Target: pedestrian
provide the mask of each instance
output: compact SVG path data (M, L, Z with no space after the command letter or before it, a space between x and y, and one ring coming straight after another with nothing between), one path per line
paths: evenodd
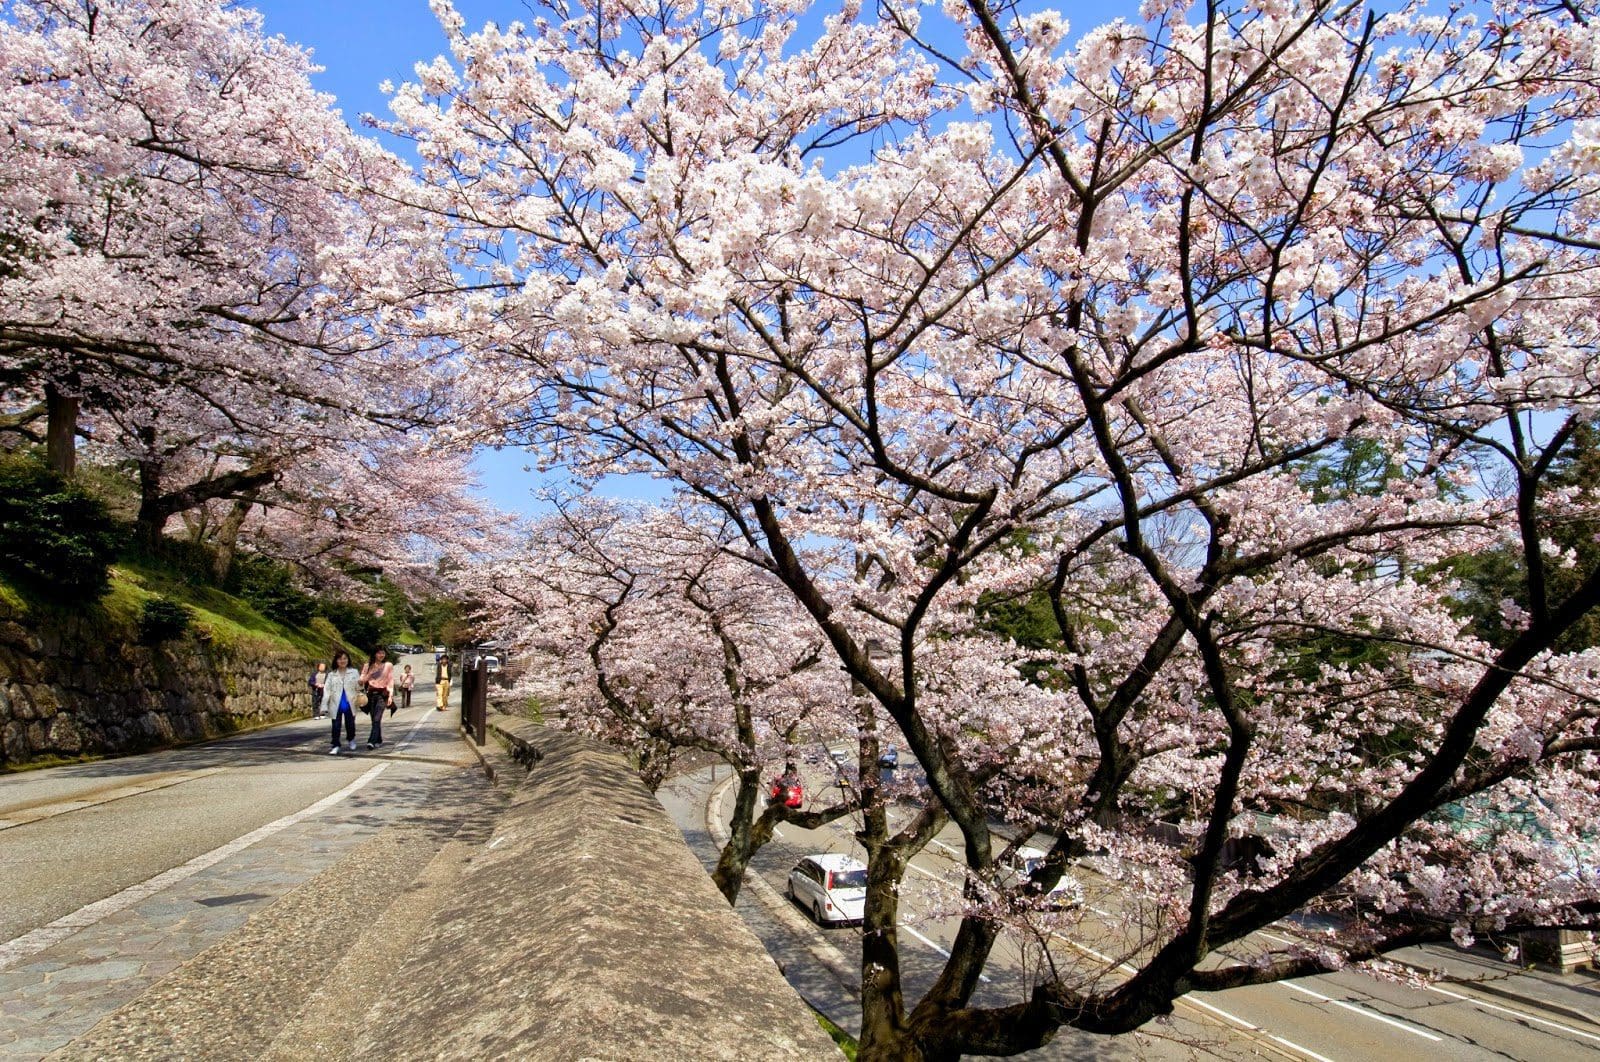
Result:
M450 664L448 654L440 654L436 660L436 710L445 711L448 705L451 683Z
M340 730L342 723L345 733L345 751L355 752L354 740L356 728L354 714L360 695L360 672L351 666L348 653L341 649L334 654L329 670L325 672L323 704L332 717L331 754L337 754L341 751Z
M411 703L411 699L415 678L411 664L406 664L397 681L397 687L399 695L399 705L401 709L409 710Z
M323 702L325 686L328 672L326 663L318 661L315 670L308 676L308 685L310 689L312 699L313 719L321 718L325 713L323 709Z
M366 708L371 717L371 729L367 745L368 749L380 747L384 744L382 736L382 721L386 710L392 706L394 676L392 664L388 662L386 649L380 646L373 651L368 663L360 672L360 683L367 693Z

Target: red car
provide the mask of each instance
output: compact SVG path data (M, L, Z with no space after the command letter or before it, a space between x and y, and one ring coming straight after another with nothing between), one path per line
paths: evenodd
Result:
M781 777L773 781L769 794L769 803L775 803L782 802L787 808L799 808L803 801L803 788L797 779Z

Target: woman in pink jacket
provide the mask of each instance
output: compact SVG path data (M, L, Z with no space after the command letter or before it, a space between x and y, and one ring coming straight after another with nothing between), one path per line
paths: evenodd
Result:
M371 718L371 730L367 745L368 749L380 747L384 744L382 734L382 720L393 699L393 686L394 680L393 665L386 660L386 649L379 647L374 650L368 663L361 671L360 681L367 694L366 708Z

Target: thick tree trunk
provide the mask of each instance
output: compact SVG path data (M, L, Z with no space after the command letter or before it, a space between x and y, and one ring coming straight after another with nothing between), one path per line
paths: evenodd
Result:
M863 828L859 836L867 850L868 877L863 921L861 966L862 1027L857 1058L863 1062L924 1062L924 1056L912 1032L904 1001L898 942L898 909L900 884L904 874L904 859L891 843L887 809L879 793L877 769L879 750L873 704L862 685L853 683L853 693L860 707L859 788L863 809Z
M216 499L231 498L245 502L245 513L259 496L260 490L276 479L275 466L269 463L210 477L171 492L163 493L164 459L153 454L153 438L147 446L147 455L139 461L140 492L141 502L137 518L137 529L141 541L148 545L158 544L171 517Z
M253 490L234 502L218 531L214 544L213 577L219 586L225 584L236 556L239 533L258 492Z
M48 466L58 473L69 478L75 474L76 456L75 444L80 400L75 396L64 395L51 384L45 386L46 402L46 455Z
M898 944L898 904L900 879L903 875L900 860L881 848L868 859L868 881L862 939L861 970L862 1027L857 1058L863 1062L921 1062L925 1057L912 1034L904 1004Z
M140 504L136 518L136 533L139 543L148 549L156 546L164 532L169 514L162 502L163 463L160 458L152 455L147 448L146 453L138 460L138 472L140 492Z

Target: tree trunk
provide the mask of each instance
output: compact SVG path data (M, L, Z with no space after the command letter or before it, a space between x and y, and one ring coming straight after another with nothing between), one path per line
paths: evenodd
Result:
M75 475L76 458L75 443L80 401L78 397L64 395L51 384L46 384L46 456L49 467L61 475L69 478Z
M862 1027L857 1058L862 1062L922 1062L924 1056L911 1031L904 1004L898 944L898 907L900 878L904 875L899 861L886 847L872 853L868 861L868 881L862 939L861 970Z
M164 531L169 515L162 503L162 493L163 461L151 452L154 443L147 437L145 451L138 459L138 472L140 492L140 504L136 518L136 531L138 542L147 549L155 549Z
M749 860L756 848L752 832L756 809L761 791L760 772L758 768L739 770L739 783L733 820L730 826L730 838L721 851L716 868L712 875L713 881L730 905L735 904L743 883Z
M862 934L861 971L862 1026L857 1058L863 1062L923 1062L923 1054L913 1035L905 1007L898 944L898 911L900 884L904 874L904 860L891 844L887 810L878 788L877 761L880 752L873 704L864 687L854 682L851 688L860 710L861 738L858 755L858 790L862 800L863 828L859 836L868 853L868 874Z
M239 533L258 492L253 490L236 500L219 529L215 541L213 563L213 576L218 586L225 585L235 558Z

